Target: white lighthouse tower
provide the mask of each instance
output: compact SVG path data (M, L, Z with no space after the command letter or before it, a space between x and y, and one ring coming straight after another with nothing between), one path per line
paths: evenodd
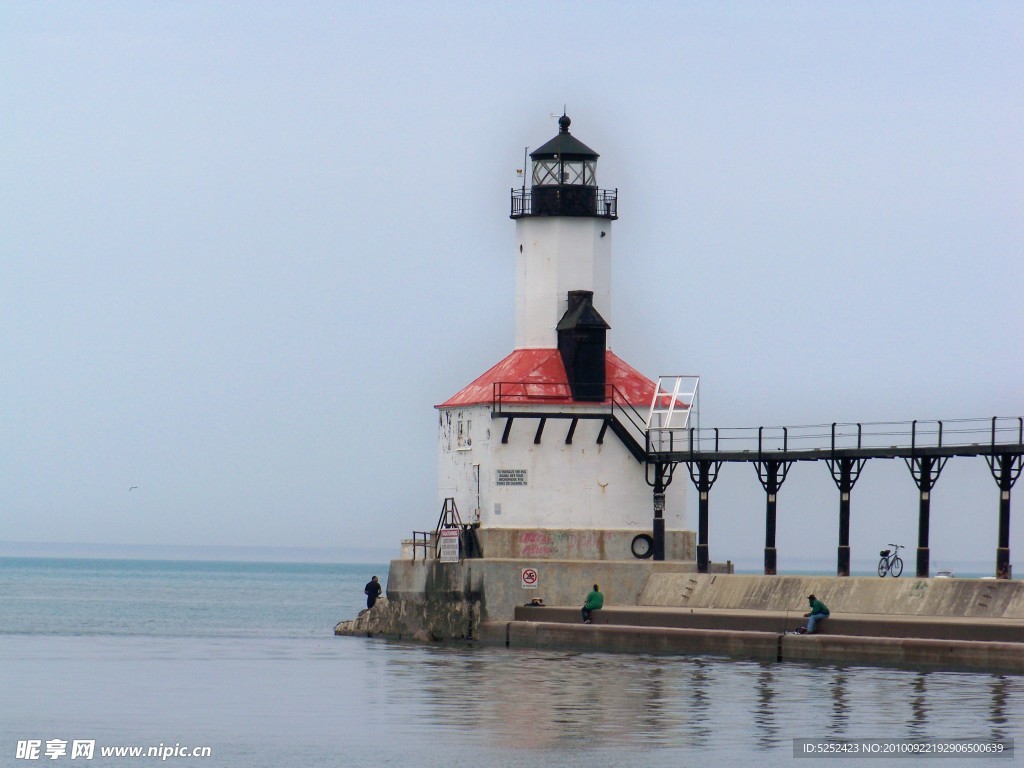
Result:
M611 226L618 217L617 191L597 188L597 153L569 133L570 118L561 116L558 135L531 153L531 187L512 191L511 217L516 223L515 256L515 347L510 354L439 406L439 505L474 525L479 553L486 558L581 560L694 559L694 534L685 527L685 482L666 485L646 462L644 425L657 385L614 354L607 344L611 321Z
M516 348L557 348L556 327L567 309L567 297L570 291L583 290L593 292L593 302L607 322L611 321L611 224L617 217L617 194L596 187L597 154L569 133L570 119L564 115L559 120L559 134L532 153L532 190L513 198L512 218L516 220Z

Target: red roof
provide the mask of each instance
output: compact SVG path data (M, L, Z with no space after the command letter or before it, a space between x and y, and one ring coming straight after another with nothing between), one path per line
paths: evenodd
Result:
M567 377L558 349L517 349L456 394L436 407L443 408L491 404L498 389L503 403L531 403L555 405L579 403L572 399ZM606 351L606 382L618 392L615 400L635 406L650 407L657 384L635 370L610 351Z

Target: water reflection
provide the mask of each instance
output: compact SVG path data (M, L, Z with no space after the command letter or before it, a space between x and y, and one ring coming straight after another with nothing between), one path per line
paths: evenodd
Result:
M989 733L989 738L994 741L1004 741L1010 737L1008 730L1008 710L1010 703L1012 689L1010 680L1004 676L998 676L993 679L990 686L991 697L990 702L989 722L991 726Z
M911 684L911 694L909 702L908 738L925 739L930 736L928 719L929 712L927 680L927 673L917 673Z
M730 749L742 748L751 753L791 754L793 738L929 738L988 734L994 739L1021 738L1024 719L1024 678L872 668L844 668L754 662L705 657L642 656L515 649L387 645L387 677L396 689L387 698L407 697L411 734L453 732L461 740L499 749L519 747L561 751L581 746L633 749L659 747L711 750L726 758Z
M756 701L753 718L757 733L757 742L760 747L767 748L774 744L778 733L775 717L774 703L776 695L774 675L771 666L764 664L757 676L756 691Z
M832 738L841 738L847 734L847 727L849 720L849 699L847 687L847 674L842 670L836 670L829 687L832 701L831 714L829 721Z
M666 692L665 671L661 665L649 665L644 668L643 688L646 692L646 697L642 699L642 710L639 716L640 727L644 732L656 733L667 725L665 721L667 714L665 703Z
M687 743L693 746L699 747L706 744L712 732L713 726L709 712L712 701L711 684L711 674L714 664L710 659L698 657L689 661L690 671L689 687L690 697L688 732L691 738L687 739Z

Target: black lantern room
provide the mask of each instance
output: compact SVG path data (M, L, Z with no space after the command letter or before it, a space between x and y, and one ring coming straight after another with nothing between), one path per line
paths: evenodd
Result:
M527 216L584 216L617 219L617 190L598 190L596 180L596 166L599 155L569 132L570 118L564 114L559 119L559 134L529 154L532 161L532 190L512 190L512 219Z

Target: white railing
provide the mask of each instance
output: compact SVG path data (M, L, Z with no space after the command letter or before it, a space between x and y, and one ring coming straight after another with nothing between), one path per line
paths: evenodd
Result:
M694 425L699 429L699 376L693 375L659 376L645 423L648 451L658 452L684 449L688 442L687 432Z

